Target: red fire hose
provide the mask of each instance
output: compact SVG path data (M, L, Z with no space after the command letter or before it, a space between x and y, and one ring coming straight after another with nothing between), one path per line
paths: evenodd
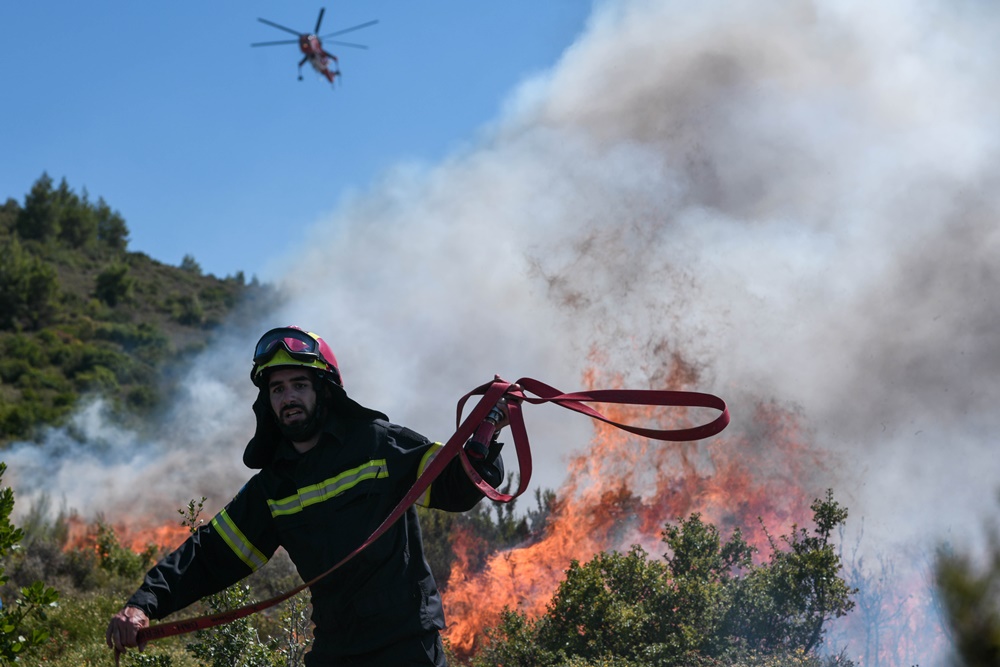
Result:
M663 441L684 442L712 437L726 428L730 419L728 409L724 401L714 395L694 392L661 390L593 390L566 394L533 378L523 378L511 384L496 376L494 380L474 389L460 399L457 406L456 431L389 515L364 542L325 572L293 589L270 599L229 611L155 625L138 630L138 644L225 624L273 606L295 595L335 571L379 538L421 496L454 456L460 456L464 470L484 495L498 502L510 502L525 491L531 476L531 457L520 404L524 402L533 404L552 403L588 416L640 436ZM519 465L518 490L512 494L501 493L486 482L472 466L463 446L499 401L505 398L507 402L510 426ZM590 407L586 403L605 403L656 406L713 408L722 412L714 420L701 426L679 429L648 429L615 422ZM469 398L476 395L483 396L466 418L462 420L463 409Z

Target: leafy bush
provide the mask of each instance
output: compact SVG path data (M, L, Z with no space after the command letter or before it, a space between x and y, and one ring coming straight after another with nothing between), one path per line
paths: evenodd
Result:
M186 295L186 294L174 297L172 309L174 318L181 324L192 325L201 325L205 320L205 313L197 294Z
M220 626L196 631L193 639L185 646L193 655L212 667L277 667L293 664L290 658L304 654L311 640L306 633L296 637L294 632L289 632L283 637L284 641L262 641L258 628L250 617L243 617ZM204 598L202 602L211 614L237 609L255 601L248 583L238 583L218 593ZM198 501L190 500L187 508L179 511L184 518L182 522L193 534L202 523L200 517L206 497ZM298 596L279 605L293 628L300 628L304 620L302 616L304 605L303 598Z
M154 562L158 549L156 545L150 544L141 553L136 553L122 546L119 542L116 534L112 528L99 519L97 526L96 550L98 567L108 573L125 579L132 580L141 578L149 567Z
M104 303L112 307L128 300L134 288L135 282L128 274L129 270L128 266L123 264L113 264L97 275L94 292L94 296Z
M55 605L59 597L58 592L41 581L37 581L21 588L17 597L12 602L9 598L0 609L0 660L6 663L16 660L47 640L51 632L44 627L28 628L29 622L35 617L45 622L47 608ZM22 530L14 526L9 520L14 507L14 493L10 487L0 487L0 564L12 549L16 549L24 534ZM0 566L0 586L6 584L9 578L4 567ZM0 461L0 482L6 469L6 464Z
M966 667L986 667L1000 664L1000 533L995 526L987 526L985 558L976 558L970 553L943 546L939 547L934 568L935 585L943 607L943 615L953 637L956 651L956 664Z
M840 576L841 560L830 540L834 529L846 521L847 510L833 500L829 491L825 501L817 500L811 505L816 526L812 536L806 530L793 527L792 534L777 540L769 536L771 551L769 562L765 567L752 568L741 582L729 624L730 632L745 639L751 647L782 646L788 649L801 648L809 652L822 641L824 624L829 620L845 615L855 606L850 597L855 593Z
M650 561L638 545L626 553L601 553L585 564L573 561L543 617L532 621L522 613L505 610L497 627L487 630L488 645L471 663L477 667L493 665L541 667L572 664L584 665L675 666L761 664L753 661L800 655L810 656L821 640L825 621L851 611L853 593L840 576L841 563L829 540L834 528L845 521L848 512L833 500L832 493L812 504L816 526L813 536L794 526L790 535L772 541L769 561L758 566L751 560L752 550L737 531L724 542L715 527L702 521L698 513L665 528L663 538L669 549L664 562Z
M52 319L59 290L57 276L54 267L37 257L25 251L15 237L5 241L0 241L0 329L10 329L26 325L36 329Z

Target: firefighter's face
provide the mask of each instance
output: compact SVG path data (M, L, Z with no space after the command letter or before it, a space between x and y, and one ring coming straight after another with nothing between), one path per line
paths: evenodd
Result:
M315 414L317 397L311 374L303 368L291 367L276 369L270 373L268 388L272 410L282 426L292 428L309 423Z

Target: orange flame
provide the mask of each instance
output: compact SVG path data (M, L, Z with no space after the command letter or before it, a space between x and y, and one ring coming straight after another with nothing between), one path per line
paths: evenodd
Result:
M480 571L472 571L461 534L455 541L456 557L443 597L449 626L444 633L459 659L467 659L480 648L485 629L495 625L504 606L536 618L543 614L572 560L586 562L602 551L624 551L636 543L653 555L667 551L660 538L663 525L697 512L716 525L726 538L734 527L740 527L747 541L763 550L768 540L758 526L759 517L772 535L786 533L793 524L804 525L810 520L806 473L821 466L821 455L805 446L795 414L767 403L755 407L750 424L738 427L707 443L662 443L640 438L596 420L590 449L571 458L568 477L557 495L558 500L540 540L492 555ZM632 424L659 424L660 428L688 427L692 424L658 415L662 408L613 405L596 408L613 421ZM670 377L672 386L691 386L696 378L693 370L675 358ZM600 377L593 370L586 376L587 386L596 386ZM619 378L600 384L621 386Z
M159 552L170 550L180 545L190 534L188 528L178 523L164 524L152 519L130 519L113 524L103 524L113 531L119 545L136 553L141 553L152 545ZM101 522L87 522L75 514L67 517L67 539L64 550L96 550L101 531Z

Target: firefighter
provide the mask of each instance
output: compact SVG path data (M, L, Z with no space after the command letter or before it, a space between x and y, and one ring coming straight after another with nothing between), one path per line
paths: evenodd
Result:
M389 421L385 414L362 406L347 396L334 355L322 338L295 326L265 332L255 348L251 378L260 391L253 406L257 430L244 451L243 462L258 471L217 515L147 573L141 586L109 623L105 641L118 653L137 645L137 630L235 583L264 565L280 545L286 550L303 581L311 581L362 544L398 503L443 445ZM411 506L400 520L370 546L310 587L315 641L305 660L307 667L354 665L397 667L401 665L446 665L439 631L445 627L441 598L425 558L416 509ZM417 502L423 506L457 512L471 510L483 496L469 479L456 456ZM470 457L479 474L496 488L504 479L501 446L495 436L490 444ZM502 415L496 433L507 423L506 406L500 405Z

